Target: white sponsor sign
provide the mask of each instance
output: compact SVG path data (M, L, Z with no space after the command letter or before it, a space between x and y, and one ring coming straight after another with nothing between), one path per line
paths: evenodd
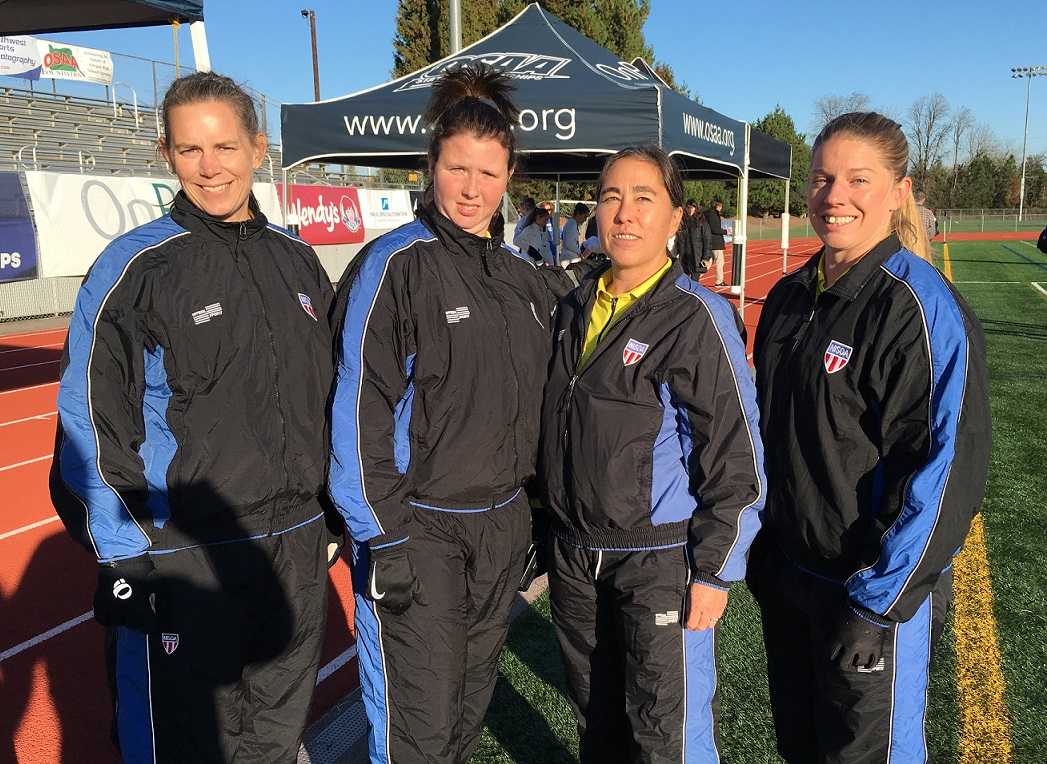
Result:
M110 52L50 41L37 39L40 77L83 81L111 85L113 78L113 64Z
M31 171L25 173L37 229L39 248L39 277L84 276L94 260L111 241L136 227L164 215L180 188L176 179L93 176ZM281 219L275 184L255 183L253 190L262 211L270 221L279 224Z
M371 190L359 189L358 193L365 229L374 228L391 229L410 222L414 219L410 196L408 190Z
M33 37L23 36L14 36L12 37L0 37L0 75L8 76L21 77L28 79L39 79L41 63L37 42Z

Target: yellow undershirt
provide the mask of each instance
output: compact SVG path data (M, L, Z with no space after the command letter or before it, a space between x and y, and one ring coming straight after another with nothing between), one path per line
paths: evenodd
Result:
M612 295L607 289L607 280L610 275L609 270L598 279L596 298L593 305L582 351L578 365L579 371L585 366L605 333L612 326L624 315L628 308L646 293L652 289L666 271L671 267L672 261L667 258L663 266L646 280L629 291L618 295Z
M825 272L825 256L823 254L819 261L818 272L818 276L816 288L816 298L820 296L828 287ZM852 263L837 277L836 281L843 277L856 263Z

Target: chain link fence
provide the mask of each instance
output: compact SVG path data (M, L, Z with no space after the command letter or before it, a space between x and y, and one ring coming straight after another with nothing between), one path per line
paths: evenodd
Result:
M1014 232L1029 231L1040 232L1047 224L1047 210L1037 208L1025 209L1019 218L1019 209L964 208L962 209L946 209L936 210L940 230L947 234L967 232Z

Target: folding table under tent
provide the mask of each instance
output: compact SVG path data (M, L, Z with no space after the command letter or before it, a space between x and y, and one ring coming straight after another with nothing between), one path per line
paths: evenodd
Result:
M741 179L741 229L734 241L743 248L748 178L789 178L790 147L671 90L643 61L628 63L583 35L534 2L506 24L463 50L406 76L354 94L315 103L286 104L281 107L281 135L284 183L288 170L302 163L318 161L372 167L419 169L427 149L427 128L422 119L435 81L445 71L480 61L509 75L515 87L513 99L522 112L516 130L521 156L517 173L523 176L559 180L594 180L607 156L630 145L655 144L674 156L686 177L696 179ZM744 287L739 304L744 307Z

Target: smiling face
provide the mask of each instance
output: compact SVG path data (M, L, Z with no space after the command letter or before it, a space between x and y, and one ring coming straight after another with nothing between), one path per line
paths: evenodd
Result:
M812 224L818 236L828 249L843 255L842 260L851 260L862 256L890 234L892 212L899 208L911 188L911 180L907 177L896 179L884 159L882 152L874 142L841 133L828 139L815 150L813 157L807 199Z
M488 231L492 219L498 210L512 174L508 167L509 151L497 139L478 137L469 132L460 132L442 140L438 158L432 167L434 198L437 209L462 229L474 235L483 235Z
M683 212L682 208L674 208L658 167L652 162L633 157L626 157L615 162L605 173L598 200L596 214L601 245L614 265L621 269L641 268L646 265L654 267L664 262L668 240L678 228Z
M167 143L161 145L161 151L189 199L199 208L214 217L229 222L237 222L251 218L248 206L252 183L252 172L260 166L268 144L264 134L249 135L233 107L223 101L200 101L174 107L169 114Z

